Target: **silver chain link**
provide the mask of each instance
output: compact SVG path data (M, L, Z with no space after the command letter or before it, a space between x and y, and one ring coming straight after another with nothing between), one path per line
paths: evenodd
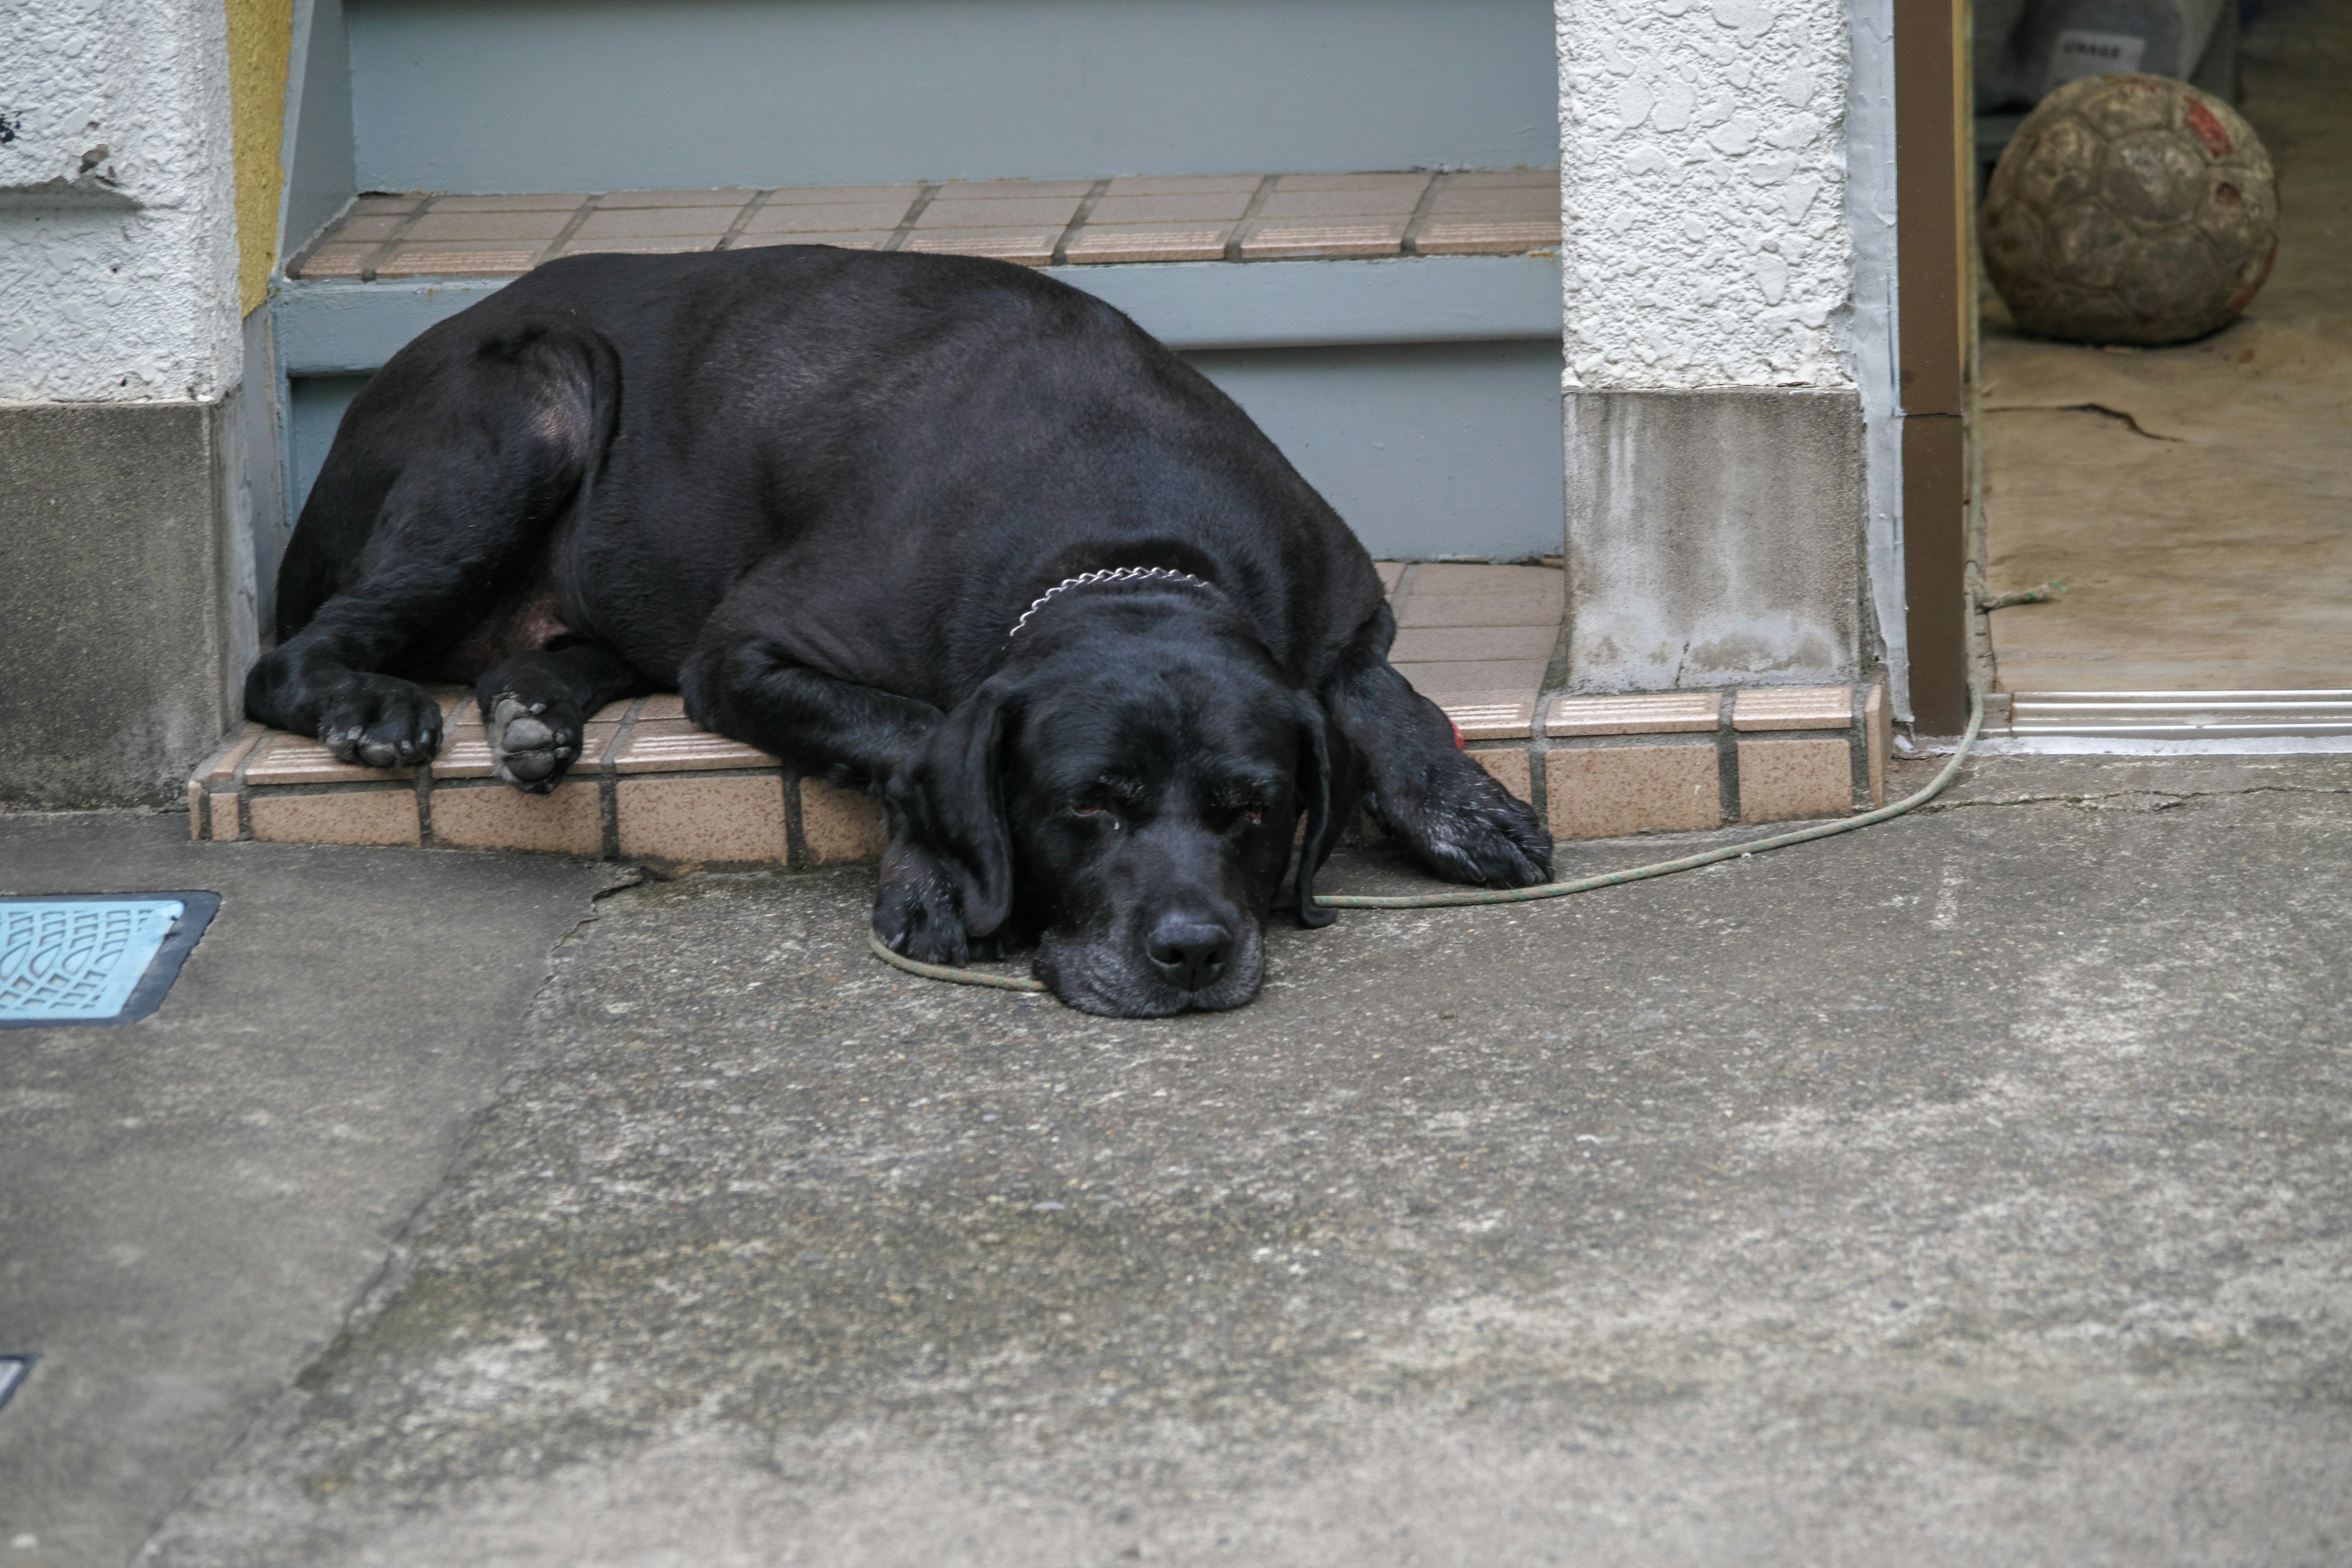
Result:
M1158 580L1174 582L1213 591L1215 585L1192 574L1167 568L1131 566L1094 571L1066 578L1033 601L1009 631L1006 639L1008 643L1023 629L1036 612L1057 595L1075 587Z

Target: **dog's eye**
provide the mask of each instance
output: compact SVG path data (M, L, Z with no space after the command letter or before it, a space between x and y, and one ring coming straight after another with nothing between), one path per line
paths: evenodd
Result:
M1243 807L1241 814L1244 819L1252 823L1262 823L1265 818L1265 807L1261 805L1253 804Z

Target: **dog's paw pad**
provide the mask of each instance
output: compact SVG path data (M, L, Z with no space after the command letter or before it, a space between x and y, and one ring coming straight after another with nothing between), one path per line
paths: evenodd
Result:
M491 753L493 777L537 794L551 789L562 771L579 752L579 737L558 719L546 718L547 703L525 704L511 694L496 698L485 728Z

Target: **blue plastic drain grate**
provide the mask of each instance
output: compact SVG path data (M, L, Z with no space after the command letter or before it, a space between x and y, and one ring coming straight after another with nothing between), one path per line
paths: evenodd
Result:
M0 899L0 1027L126 1022L149 1015L160 1002L218 905L217 896L207 892L106 897Z

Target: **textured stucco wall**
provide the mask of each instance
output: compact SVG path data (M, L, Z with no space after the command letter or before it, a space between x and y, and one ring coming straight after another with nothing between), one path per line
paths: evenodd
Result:
M1663 390L1748 386L1842 386L1853 384L1842 320L1851 294L1852 250L1844 214L1843 121L1847 69L1847 17L1842 0L1556 0L1560 70L1568 380L1570 388Z
M284 180L281 160L289 63L294 20L294 0L226 0L226 47L232 111L240 314L248 314L265 301L275 257L279 200Z
M0 401L211 401L224 396L239 378L238 300L223 0L45 0L0 7L0 109L12 132L0 153Z

